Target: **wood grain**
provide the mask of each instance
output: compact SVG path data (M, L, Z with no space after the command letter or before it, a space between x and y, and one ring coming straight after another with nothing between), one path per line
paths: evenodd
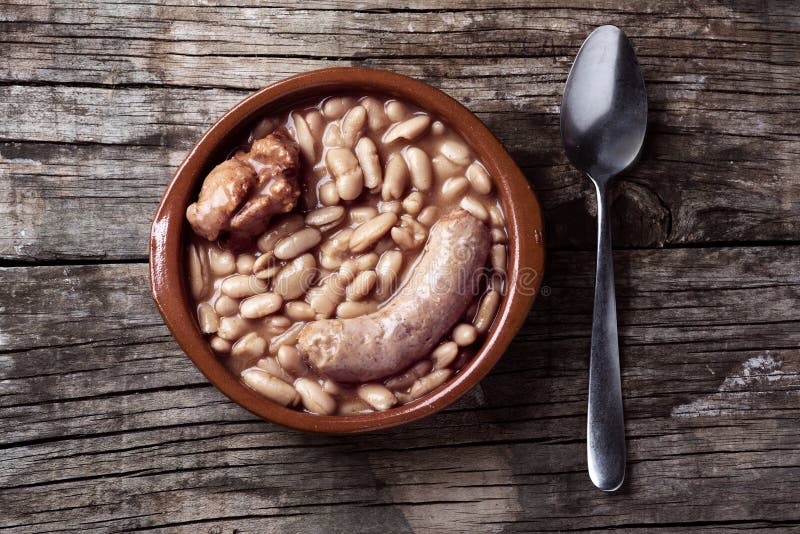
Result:
M800 17L794 3L757 0L694 2L689 1L463 0L388 2L329 1L300 3L157 1L69 2L0 0L0 295L0 532L88 531L235 532L377 532L685 531L798 530L800 499L795 488L800 472L800 248L798 236L800 209ZM209 384L174 343L149 297L146 258L150 220L169 177L197 138L232 104L264 85L308 69L352 65L389 69L425 80L467 105L502 140L527 176L544 207L549 251L544 286L528 319L500 364L478 387L445 412L403 428L356 437L310 436L265 423L236 406ZM633 40L645 75L650 102L648 139L641 162L615 185L613 215L621 353L629 454L627 484L615 495L596 492L585 473L585 417L593 274L594 198L588 183L563 158L558 131L559 96L578 45L595 26L610 22L621 26Z
M191 531L198 528L340 531L357 521L364 531L422 532L562 530L580 525L584 528L714 524L720 527L800 522L797 494L789 489L800 472L800 362L799 247L618 251L616 255L623 371L630 465L625 491L610 498L592 489L585 472L584 449L587 355L591 321L592 255L565 251L550 255L544 293L502 363L476 390L445 413L401 429L352 438L307 436L256 420L208 385L175 345L150 301L145 264L2 269L0 328L3 336L0 418L5 421L0 464L0 502L6 525L21 531L77 528L82 525L101 530L154 529Z
M12 119L0 123L0 212L7 222L0 227L0 257L14 261L69 259L144 259L149 221L164 185L181 156L219 115L254 89L300 71L336 65L367 65L404 72L438 86L473 109L508 147L531 181L547 212L549 245L558 248L591 248L593 193L587 182L567 165L558 141L558 109L561 89L574 53L587 30L613 16L634 39L647 82L650 101L650 135L641 164L623 178L616 189L615 243L626 248L705 243L795 241L800 186L795 169L800 147L798 17L780 6L753 4L688 6L678 1L629 10L608 2L592 7L554 3L531 9L512 3L499 6L418 6L407 13L384 7L363 13L356 4L319 5L312 9L249 7L245 9L153 4L108 5L80 4L56 8L11 4L0 51L10 59L0 71L0 113ZM108 174L143 179L145 187L129 187L130 180L105 180ZM93 209L93 217L78 216L74 205L85 200ZM116 201L112 205L94 200L99 185ZM117 169L110 164L131 151L134 161ZM119 231L112 250L107 236L114 228ZM80 247L75 247L75 235L84 236ZM222 35L219 20L230 21ZM447 47L429 39L435 33ZM69 224L51 225L52 220L66 220Z

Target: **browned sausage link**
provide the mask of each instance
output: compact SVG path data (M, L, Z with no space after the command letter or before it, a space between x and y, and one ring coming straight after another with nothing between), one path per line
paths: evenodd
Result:
M460 317L475 295L478 278L486 261L491 241L489 227L464 210L458 209L434 224L423 254L408 281L386 305L372 314L350 319L319 320L307 325L300 334L298 348L323 375L343 382L362 382L382 378L402 370L428 354Z

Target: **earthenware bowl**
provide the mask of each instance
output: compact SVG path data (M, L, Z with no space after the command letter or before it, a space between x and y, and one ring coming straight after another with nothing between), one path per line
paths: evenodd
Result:
M435 413L452 403L471 389L489 372L507 348L526 316L538 291L544 268L544 247L541 209L524 176L498 140L471 112L444 93L420 81L391 72L362 68L332 68L304 73L277 82L247 97L223 115L200 139L190 151L173 176L164 194L152 224L150 246L150 272L152 293L161 314L180 346L209 381L235 402L262 418L299 430L329 433L350 433L371 431L407 423ZM237 143L259 119L313 98L318 99L341 92L361 93L368 92L383 93L413 103L446 121L468 142L494 178L507 220L509 263L506 292L495 320L482 345L470 362L447 383L416 401L386 411L352 416L322 416L285 408L271 402L244 385L213 353L195 321L185 265L187 239L191 231L185 219L186 208L195 198L203 179L214 166L224 160Z

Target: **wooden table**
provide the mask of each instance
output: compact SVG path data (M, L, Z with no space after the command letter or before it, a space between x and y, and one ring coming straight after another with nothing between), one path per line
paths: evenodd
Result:
M666 528L708 531L797 527L800 523L800 22L793 2L736 1L556 2L408 1L408 10L348 1L212 7L182 0L96 3L5 0L0 8L0 415L0 526L15 532L67 530L197 532L472 532ZM515 342L495 371L464 399L445 412L404 428L352 438L301 434L256 419L212 388L176 346L150 299L147 270L148 226L164 186L189 147L222 112L255 89L297 72L336 65L360 65L394 70L427 81L466 104L496 133L522 167L545 208L549 255L543 290ZM595 26L611 22L623 27L636 44L650 95L649 135L642 162L615 187L614 216L619 319L629 456L627 483L617 494L601 494L587 480L585 454L587 371L593 284L594 198L589 183L567 164L559 144L558 113L563 82L580 43Z

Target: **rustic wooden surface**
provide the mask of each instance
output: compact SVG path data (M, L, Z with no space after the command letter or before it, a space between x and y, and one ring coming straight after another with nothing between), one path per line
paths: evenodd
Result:
M569 1L408 1L403 9L359 2L196 4L185 0L93 3L1 0L0 10L0 369L0 530L18 532L82 530L192 532L500 532L629 529L720 531L800 527L800 138L800 22L796 3L773 1ZM227 108L252 91L289 74L334 65L362 65L391 69L420 78L448 92L476 112L508 147L545 205L549 253L545 285L524 327L495 371L458 404L436 416L403 428L357 437L328 437L303 434L260 421L216 392L182 354L157 314L149 296L146 255L150 218L172 171L200 134ZM594 491L585 472L585 417L593 271L593 196L588 182L566 164L558 142L559 95L578 45L593 27L608 22L623 26L637 47L651 99L648 142L641 163L618 182L614 207L619 317L629 456L628 482L615 495Z

